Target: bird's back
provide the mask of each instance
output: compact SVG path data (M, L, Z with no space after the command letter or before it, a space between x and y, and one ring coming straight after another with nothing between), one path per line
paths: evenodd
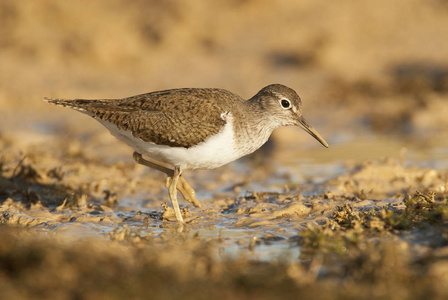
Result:
M48 102L58 105L69 107L89 115L99 120L116 125L119 129L132 132L133 136L141 139L146 142L150 142L160 145L189 148L202 142L209 136L218 133L225 124L222 114L231 109L232 103L244 101L241 97L228 91L220 89L175 89L149 93L121 99L86 100L82 99L71 100L46 98Z

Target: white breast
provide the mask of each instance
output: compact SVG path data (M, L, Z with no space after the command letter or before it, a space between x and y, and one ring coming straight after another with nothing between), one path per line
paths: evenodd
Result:
M233 120L232 115L228 113L224 116L227 122L219 133L210 137L203 142L193 147L188 148L178 147L172 147L164 145L160 145L150 142L146 142L133 136L131 132L127 131L121 130L114 124L100 119L96 119L102 124L116 137L126 143L140 153L154 159L173 166L178 166L184 169L210 169L218 167L233 161L248 153L239 151L236 146L232 124Z

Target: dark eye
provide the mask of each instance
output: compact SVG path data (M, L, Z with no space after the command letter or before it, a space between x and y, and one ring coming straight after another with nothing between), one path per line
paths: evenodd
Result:
M285 99L282 99L281 102L282 107L286 109L289 108L290 108L291 105L289 100Z

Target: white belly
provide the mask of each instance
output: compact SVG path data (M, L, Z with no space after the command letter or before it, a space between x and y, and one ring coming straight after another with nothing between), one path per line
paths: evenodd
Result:
M218 167L233 161L247 154L238 150L236 146L232 126L232 122L229 118L227 123L219 133L210 137L203 142L193 147L188 148L176 147L172 147L164 145L158 145L150 142L146 142L133 136L131 132L127 131L121 130L115 125L109 122L97 119L101 123L116 137L126 143L140 153L154 159L173 166L178 166L184 169L210 169Z

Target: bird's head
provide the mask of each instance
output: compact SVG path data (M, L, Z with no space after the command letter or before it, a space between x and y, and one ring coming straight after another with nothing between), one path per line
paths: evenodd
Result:
M302 104L299 95L292 89L280 84L273 84L265 87L258 92L251 100L257 101L264 111L268 112L270 118L274 119L278 127L283 126L292 125L299 126L321 143L324 147L329 147L328 143L325 141L313 127L309 125L302 115Z

